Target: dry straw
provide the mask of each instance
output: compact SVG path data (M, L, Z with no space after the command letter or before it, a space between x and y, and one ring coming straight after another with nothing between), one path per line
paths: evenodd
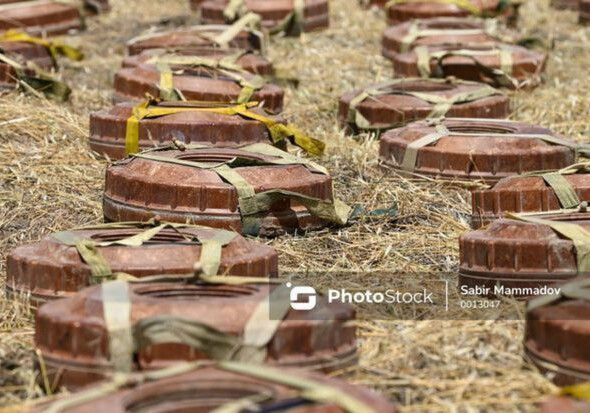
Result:
M285 114L308 132L330 144L325 163L334 174L336 187L349 204L361 203L366 210L396 207L400 216L363 219L348 228L337 231L323 231L302 237L285 237L270 242L279 251L283 270L321 270L314 283L322 289L338 282L328 271L346 270L357 275L347 278L347 286L361 288L365 283L363 274L373 271L395 271L425 275L458 269L458 236L468 229L469 192L461 187L404 179L377 166L377 143L362 135L357 141L343 136L336 125L337 97L343 93L391 75L391 65L380 56L380 35L385 26L382 11L360 11L355 0L332 0L332 28L316 34L306 34L300 39L278 39L273 42L271 54L281 72L301 79L300 89L287 91ZM62 77L74 88L72 103L63 106L13 93L0 97L0 288L5 276L5 256L12 248L37 239L50 232L101 220L100 198L106 162L95 160L86 148L88 113L109 106L112 76L120 64L126 40L157 25L169 28L178 23L192 23L187 0L169 0L157 2L115 0L111 14L88 20L90 30L69 40L84 49L88 59L80 63L67 63ZM527 411L555 388L522 359L523 322L517 321L420 321L359 322L362 351L360 367L348 373L352 381L377 389L401 405L404 411ZM582 142L590 133L587 63L590 59L590 30L577 27L575 13L550 10L546 0L530 0L523 10L523 26L541 36L555 38L556 46L548 67L548 79L543 88L516 94L514 119L542 124ZM0 406L41 397L40 389L35 386L32 358L33 323L23 304L0 301Z

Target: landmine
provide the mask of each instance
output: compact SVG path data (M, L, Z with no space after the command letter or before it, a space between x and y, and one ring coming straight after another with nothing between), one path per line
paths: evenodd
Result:
M389 129L403 126L412 121L430 118L439 118L445 116L475 118L506 118L510 113L510 99L500 91L482 83L463 81L451 78L445 79L430 79L408 78L406 79L396 79L369 86L363 89L347 93L340 98L338 117L340 127L345 129L347 133L374 132L379 133Z
M291 309L289 295L291 290L283 284L269 284L268 279L247 278L244 283L240 277L220 276L185 282L135 282L115 281L86 289L71 297L45 304L38 310L36 318L35 345L41 356L53 391L64 387L73 392L86 385L108 378L115 372L135 372L162 369L182 362L206 359L262 363L283 367L295 367L327 373L354 365L357 361L356 329L353 324L355 313L351 306L340 303L329 303L326 298L318 297L315 308L304 312ZM126 341L122 343L122 334L126 335Z
M6 291L12 296L28 296L32 305L37 307L45 302L71 296L85 287L111 279L122 273L138 277L144 277L159 274L184 274L193 271L195 264L201 263L201 257L206 245L212 246L217 238L227 241L221 245L221 256L218 262L214 262L205 269L210 273L246 276L261 276L276 277L278 273L278 258L274 249L263 244L248 240L235 233L204 227L156 222L152 221L99 225L54 234L34 243L16 248L8 255Z
M587 256L579 257L586 254L581 245L577 244L580 248L568 248L576 250L579 266L579 273L585 275L567 283L560 285L560 292L554 295L536 298L529 301L527 309L524 346L527 357L551 380L559 386L586 383L590 380L590 350L587 344L590 334L588 319L590 312L590 285L588 276ZM583 237L589 237L588 229L590 225L587 217L580 217L562 221L574 226L578 224ZM576 244L581 238L575 240Z
M171 146L135 154L131 158L120 161L107 169L103 206L104 218L109 221L144 221L155 217L172 222L187 222L220 228L231 229L244 234L272 237L288 233L315 230L329 226L346 224L350 213L350 208L334 197L331 177L324 168L311 161L297 157L267 144L254 144L235 149L191 146L177 143Z
M289 35L298 35L302 32L307 32L319 30L329 27L329 5L327 0L244 0L240 1L214 0L207 0L195 8L199 8L203 24L217 24L232 23L248 13L254 13L262 17L262 27L269 30L271 34L283 32ZM195 0L191 0L191 4L195 5Z
M119 375L117 381L106 381L70 396L63 396L54 402L48 401L32 407L31 412L47 412L48 408L65 413L84 413L90 410L116 412L141 409L145 404L158 411L181 411L200 412L225 411L238 409L245 403L259 411L277 411L287 409L301 413L394 413L398 411L385 398L364 387L350 385L343 381L299 370L231 362L210 363L206 362L195 362L181 365L158 372L149 372L127 375Z
M432 177L438 179L461 181L478 181L492 185L505 177L543 170L558 170L574 164L579 154L589 153L590 145L582 145L558 135L546 128L529 124L505 120L447 118L439 120L425 120L412 123L402 128L390 130L381 136L380 149L380 160L385 166L393 168L407 175Z
M519 298L556 294L560 288L559 283L570 280L579 275L588 275L590 271L587 260L585 243L590 242L588 212L571 212L556 211L555 213L510 215L506 218L495 221L482 229L470 232L460 237L460 257L459 280L460 291L465 295L478 295L492 297L503 295Z
M510 89L533 88L541 83L547 60L547 55L519 46L500 43L491 44L418 46L410 52L397 54L393 58L394 74L399 77L443 78L453 76L460 79L483 82L495 87L505 87Z

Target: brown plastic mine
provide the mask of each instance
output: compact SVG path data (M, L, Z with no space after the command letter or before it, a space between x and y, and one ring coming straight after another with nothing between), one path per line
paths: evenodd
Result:
M235 64L251 73L262 75L274 75L274 70L273 65L269 60L257 54L234 49L228 49L210 48L202 47L202 48L180 49L182 50L172 51L173 55L199 57L216 60L231 59L235 59ZM122 64L124 68L135 67L147 63L151 60L163 55L170 55L167 51L160 49L151 49L136 55L125 58ZM182 69L182 67L171 66L173 70Z
M82 22L80 12L76 6L48 0L47 2L28 4L29 2L0 5L0 32L12 29L22 30L34 35L52 35L65 34L73 30L78 30L82 29Z
M425 79L408 79L390 87L391 93L371 97L358 104L356 108L371 124L375 130L388 130L394 125L402 126L413 121L427 118L436 105L414 96L405 95L404 92L420 92L446 98L451 98L456 95L478 90L489 86L482 84L452 81L442 82ZM508 96L499 94L481 98L470 102L453 104L447 113L448 117L505 118L510 114L510 102ZM348 118L351 101L363 91L357 90L343 95L339 101L338 121L341 128L346 128L347 133L357 133L363 130L356 125L348 122Z
M38 310L36 318L35 347L41 352L50 381L58 388L63 387L73 390L109 376L112 372L109 361L108 342L109 338L104 317L102 286L96 286L84 290L72 297L46 304ZM204 324L224 333L240 337L253 313L260 304L269 299L269 292L278 286L268 284L220 285L169 283L129 284L130 317L132 326L136 326L139 321L154 317L175 317ZM326 298L318 297L316 308L308 311L289 310L267 346L266 363L283 367L297 367L314 371L330 372L351 366L357 362L356 329L351 323L355 317L355 311L350 306L339 303L329 304ZM138 349L133 367L134 371L157 370L182 361L193 361L207 358L206 353L182 344L164 343Z
M448 118L439 123L450 131L450 136L443 137L432 144L418 149L414 170L415 174L429 176L442 179L482 181L489 184L494 183L508 176L543 170L558 170L574 163L576 159L576 152L574 148L549 143L543 140L523 137L509 137L515 134L529 134L559 136L550 130L542 127L505 120ZM437 125L432 125L427 121L418 121L399 129L390 130L381 136L380 159L385 165L400 170L408 144L435 132ZM478 136L456 136L452 132L464 134L474 133Z
M526 317L524 346L526 355L547 377L559 386L564 386L587 382L590 378L590 348L587 344L590 337L590 302L582 299L562 299L553 303L527 311ZM586 229L590 226L590 222L586 221L582 224Z
M472 190L472 228L479 228L501 217L507 212L520 213L538 213L558 210L562 208L553 188L547 184L542 176L530 176L526 177L514 176L500 180L492 189ZM590 174L573 174L571 175L563 175L564 179L569 182L581 201L590 201Z
M236 102L243 88L237 82L215 68L197 68L187 69L180 73L174 73L173 82L175 89L179 90L187 100L229 103ZM144 100L147 93L159 98L160 73L154 65L143 64L133 68L123 68L116 73L114 86L115 90L114 97L115 103L130 101L138 102ZM263 102L264 107L276 113L282 111L284 92L282 88L273 84L267 84L253 94L251 101ZM247 79L252 75L246 74L242 75Z
M512 71L510 75L520 87L526 86L530 87L538 85L540 75L545 69L547 55L519 46L503 44L476 44L472 45L427 46L430 53L445 51L452 53L453 51L464 50L475 53L490 52L503 48L511 52L512 60ZM432 77L438 77L443 78L451 76L464 80L484 82L496 86L509 86L500 84L477 64L474 59L486 68L502 70L500 54L492 54L473 56L462 56L450 55L439 61L433 58L430 59L430 66ZM393 58L394 73L399 77L417 77L421 76L418 66L418 54L414 50L409 52L396 54Z
M418 19L429 19L439 17L466 17L472 14L469 11L455 4L446 4L442 2L408 2L393 5L387 9L387 16L390 25L401 23L411 20ZM495 15L502 0L471 0L472 3L485 13ZM517 15L517 4L509 7L501 16L514 19Z
M202 25L190 28L164 32L141 36L128 42L128 51L130 55L135 55L150 49L166 49L181 50L187 48L220 47L214 39L232 26L226 25ZM243 29L233 40L228 43L228 47L246 50L262 52L264 48L264 38L262 34L256 31L249 29Z
M135 385L127 386L122 390L96 397L63 409L61 413L86 413L90 411L118 413L144 411L147 405L152 412L208 413L233 403L242 402L249 398L259 401L255 404L260 407L260 411L271 412L285 411L285 406L291 413L349 413L350 411L338 406L337 402L311 402L302 398L300 390L267 379L257 378L247 374L225 370L213 366L201 368L155 381L136 381ZM287 378L311 380L352 397L377 413L395 413L396 409L383 397L364 387L350 385L344 381L317 374L294 369L281 368L282 378ZM45 412L52 402L46 402L32 409L37 413Z
M590 24L590 1L588 0L581 0L580 4L579 17L579 23L587 25Z
M479 230L470 232L460 237L460 258L459 283L461 291L467 290L483 296L494 296L503 295L511 289L532 289L553 286L557 283L570 280L578 275L576 251L573 242L560 236L547 225L529 223L513 219L500 219ZM565 215L544 215L540 218L577 224L588 230L590 226L587 216L574 213ZM527 290L522 290L522 294L513 294L518 298L535 295L533 289L532 294L526 294Z
M54 238L50 236L38 242L20 247L11 252L7 260L7 279L6 286L8 293L15 295L29 294L32 305L36 307L47 301L71 296L76 292L90 285L91 271L81 258L75 246L64 245ZM167 228L140 247L128 247L116 245L98 248L114 272L124 272L139 277L164 273L175 274L184 274L192 272L194 264L199 261L201 253L201 245L195 241L187 242L183 236L191 237L215 233L214 229L182 228L178 232ZM278 273L277 255L273 248L260 243L247 240L238 235L223 249L220 272L246 276L265 276L276 277ZM139 233L144 229L106 229L73 230L73 234L100 242L116 240Z
M551 0L550 5L555 8L560 9L565 9L569 10L578 11L582 2L584 2L584 0Z
M206 144L221 147L231 147L262 142L271 143L270 133L265 125L261 122L234 115L226 115L209 112L186 112L155 118L146 118L139 121L139 147L143 149L170 144L175 139L188 144ZM111 159L121 159L126 156L125 149L127 121L132 114L135 103L123 103L113 107L109 110L90 114L90 132L89 145L92 150ZM222 104L185 104L181 102L170 103L162 102L157 107L175 106L208 107L218 107ZM253 108L249 110L284 124L282 117L268 114L261 108ZM282 149L285 145L279 145Z
M260 15L263 18L261 23L264 28L271 29L276 27L282 23L284 19L294 11L294 0L245 0L246 8L250 11ZM329 6L327 0L304 0L305 4L303 14L302 31L307 32L323 29L329 27ZM204 24L220 24L227 23L224 16L223 12L229 3L227 0L207 0L200 5L201 17Z
M231 229L240 232L244 230L238 204L238 198L236 188L223 181L215 171L182 165L139 158L132 158L113 165L107 169L103 206L105 219L112 221L145 221L157 216L166 221L175 222L189 222L219 228ZM285 190L329 201L333 198L331 176L314 172L301 164L278 165L245 166L232 168L253 186L256 193L278 189ZM274 236L298 230L311 230L325 227L329 223L311 215L305 207L287 199L276 201L269 212L260 214L260 229L255 235ZM255 154L238 149L218 148L184 150L162 150L157 152L157 156L208 163L214 166L238 157L254 161L270 161L278 159L272 156Z
M443 17L424 20L411 21L388 27L383 34L382 43L382 55L392 61L396 54L407 52L418 46L448 45L493 43L503 39L513 39L517 36L506 29L496 28L493 32L489 30L485 21L471 18L462 18ZM414 39L410 39L410 32L414 32L416 29L418 33ZM409 43L405 44L407 38Z
M556 397L558 396L550 398L540 406L540 413L590 413L590 404L588 401L580 400L568 397Z

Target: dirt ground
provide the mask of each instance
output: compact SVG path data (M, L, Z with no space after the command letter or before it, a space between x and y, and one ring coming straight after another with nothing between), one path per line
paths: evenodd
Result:
M326 230L300 237L287 236L267 242L279 250L281 271L318 271L316 286L323 288L337 282L331 274L346 270L358 278L348 281L360 285L374 272L385 271L426 276L443 272L456 273L458 264L458 235L468 230L470 199L468 190L439 183L407 180L377 166L378 143L365 136L355 140L343 136L336 123L337 98L344 92L392 76L391 66L380 54L380 37L386 23L381 10L360 10L355 0L331 0L331 29L293 39L273 39L270 54L281 74L299 77L301 87L287 90L285 116L312 135L328 142L328 153L322 161L334 175L338 195L349 204L362 204L366 210L397 207L398 216L364 219L341 230ZM94 159L87 146L89 113L110 107L112 80L124 54L126 40L155 25L170 27L178 24L196 22L185 0L148 1L114 0L112 13L88 20L88 30L67 40L83 49L88 58L79 63L63 62L63 77L74 89L70 103L60 104L14 93L0 96L0 289L5 279L5 257L14 247L36 240L52 232L101 221L101 197L106 161ZM348 373L348 380L379 390L406 411L530 411L556 388L523 359L522 343L523 321L365 321L360 322L361 364ZM555 40L544 85L534 91L513 93L513 119L541 124L583 143L590 135L588 72L590 30L578 27L576 13L549 9L548 0L529 0L522 10L521 28L526 32ZM25 305L1 298L0 303L0 407L41 397L32 367L34 325Z

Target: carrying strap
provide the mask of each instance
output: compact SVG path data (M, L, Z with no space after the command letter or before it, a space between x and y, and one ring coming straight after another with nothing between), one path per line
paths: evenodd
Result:
M584 153L590 150L590 145L576 143L557 136L541 134L524 134L480 133L471 132L465 133L450 131L443 125L438 124L435 128L435 131L420 138L410 143L406 148L403 159L400 165L401 169L411 172L415 170L418 151L422 148L431 145L437 142L442 138L451 136L454 137L466 137L492 139L497 138L520 139L538 139L550 144L568 147L575 151L577 156L580 153Z
M482 23L485 27L484 28L454 29L422 29L421 27L424 21L419 19L411 20L408 31L401 41L401 52L404 53L410 51L415 41L421 38L427 37L450 36L468 36L484 34L496 39L502 40L498 34L497 24L496 20L489 19Z
M260 25L260 16L254 13L248 13L231 25L199 25L188 27L181 32L190 33L212 42L222 48L229 48L231 42L243 31L247 31L249 35L257 37L260 43L262 56L266 55L268 40L263 32L257 30ZM128 41L127 45L130 46L143 41L179 32L177 29L170 31L162 31L142 34Z
M565 300L579 300L590 301L590 278L583 278L585 279L575 280L559 287L559 293L556 295L552 295L537 297L529 301L527 305L527 311L532 311L538 308L545 307L551 305L553 305Z
M290 308L289 289L283 284L279 285L256 305L245 326L241 338L221 331L203 321L165 315L143 318L132 324L130 291L128 283L124 281L117 281L102 284L102 292L105 324L109 338L110 360L116 372L131 372L133 355L148 347L160 344L184 344L202 352L214 360L230 360L263 363L267 356L267 347ZM261 278L256 283L268 284L270 280Z
M404 79L395 79L374 85L362 91L350 101L347 121L358 128L368 130L375 130L388 129L401 125L398 123L392 123L385 125L374 125L358 110L358 106L363 102L370 99L385 95L400 95L411 96L417 98L434 105L427 118L428 119L444 117L452 107L452 105L471 102L495 95L503 95L502 92L489 86L473 82L443 79L430 79L426 80L418 78L406 78ZM468 91L454 94L448 97L441 94L430 93L399 89L396 86L418 81L425 82L425 81L436 84L463 85L477 85L481 87Z
M239 208L243 226L242 233L255 235L259 233L261 219L256 215L269 211L271 206L279 200L289 199L301 203L314 216L338 225L345 225L352 209L342 202L336 199L329 201L285 190L277 189L256 193L254 187L234 168L242 164L241 160L237 158L230 161L214 164L203 162L197 162L169 157L164 157L153 154L158 150L154 151L135 154L133 156L139 158L159 162L169 163L201 169L206 169L216 173L225 181L232 185L236 190L238 197ZM239 148L247 152L278 157L278 159L260 161L244 160L248 163L259 165L273 165L300 164L323 174L327 174L324 168L317 169L316 164L309 161L302 160L266 144L255 144Z
M560 235L572 241L576 252L577 269L579 273L586 273L590 272L590 232L580 225L569 222L560 221L537 218L531 215L525 215L508 213L506 217L513 219L529 223L547 226Z
M454 5L467 12L473 15L483 17L495 17L502 13L507 7L514 5L518 5L522 3L522 0L503 0L499 2L497 9L491 12L484 10L469 0L389 0L385 7L390 8L398 4L417 3L434 3Z
M12 29L0 35L0 42L20 42L34 44L42 46L48 49L55 63L59 56L64 56L72 60L77 61L83 60L84 54L75 48L56 41L50 41L46 39L31 36L31 35Z
M305 6L305 0L293 0L293 11L289 12L278 24L270 29L270 34L289 33L295 35L299 35L303 30ZM223 12L226 21L233 22L239 17L252 13L247 6L245 0L230 0Z
M210 367L218 368L224 371L236 373L248 377L294 389L302 399L321 404L326 403L334 404L348 413L377 413L377 411L363 401L340 389L329 384L311 378L294 376L290 375L281 368L242 363L231 361L216 362L202 361L187 363L180 363L168 368L153 371L131 374L115 374L112 380L89 388L66 398L57 401L44 411L48 413L60 413L66 410L110 395L122 389L135 387L144 383L148 383L193 372ZM262 389L261 397L264 402L266 392ZM233 401L221 407L237 402ZM221 412L228 413L228 411L221 410Z
M180 95L180 91L174 88L173 80L175 75L183 75L183 70L173 72L170 66L179 65L190 67L203 67L213 69L217 71L228 79L240 85L242 89L237 99L237 103L245 103L250 101L254 93L262 88L266 85L265 79L261 76L253 74L245 70L238 65L227 60L190 56L168 55L164 56L155 56L147 62L154 64L160 73L160 79L159 86L161 97L165 100L186 100Z
M414 49L417 57L417 65L420 76L424 78L435 77L439 77L444 74L443 63L446 58L454 56L466 57L472 60L481 71L499 85L507 87L518 87L518 81L513 77L514 59L512 49L507 45L500 45L491 50L478 50L468 49L448 50L430 51L428 46L419 46ZM498 56L500 60L500 68L494 68L482 64L478 58L484 56ZM433 73L431 66L432 59L434 59L437 70Z
M64 245L76 247L81 258L90 268L91 273L90 282L93 285L115 278L120 274L113 272L108 262L99 249L115 245L129 247L138 247L149 241L164 229L170 228L176 230L184 228L209 228L195 225L167 223L161 223L149 222L123 223L119 227L108 224L101 226L80 228L77 230L127 228L148 228L143 231L131 236L108 242L98 242L91 239L82 238L73 232L67 231L53 234L52 237ZM201 254L199 262L201 270L205 276L213 276L218 274L221 260L222 249L232 241L237 234L230 231L216 229L212 236L199 235L198 241L201 245ZM187 241L195 241L194 234L187 234Z
M208 112L231 116L240 116L244 118L261 122L266 126L273 145L289 139L294 144L300 147L310 154L318 156L322 156L326 145L321 141L306 135L292 124L285 125L268 117L250 110L258 105L258 101L235 105L227 105L212 103L191 102L175 107L168 104L159 107L159 101L150 99L134 108L132 114L127 120L126 137L126 154L133 154L139 152L139 124L142 119L152 119L187 112Z
M17 85L27 92L30 92L37 96L43 94L48 97L60 101L66 101L71 93L71 89L64 83L57 80L37 67L35 68L26 68L19 63L5 55L0 50L0 64L4 63L12 68L16 76Z
M553 171L530 172L522 175L525 176L537 176L542 177L545 181L554 191L562 208L567 209L573 208L580 205L581 201L579 198L575 189L565 177L566 176L581 173L586 174L590 173L590 162L580 162L562 169Z
M564 387L561 389L559 394L562 396L568 396L573 397L579 400L583 400L589 402L590 402L590 382L586 382L584 383L578 384Z
M259 37L261 46L261 54L265 56L267 49L266 44L267 40L262 32L253 29L255 28L259 28L261 23L261 16L255 13L247 13L221 33L213 38L216 44L217 44L224 48L228 48L230 43L243 31L248 29L258 37Z

